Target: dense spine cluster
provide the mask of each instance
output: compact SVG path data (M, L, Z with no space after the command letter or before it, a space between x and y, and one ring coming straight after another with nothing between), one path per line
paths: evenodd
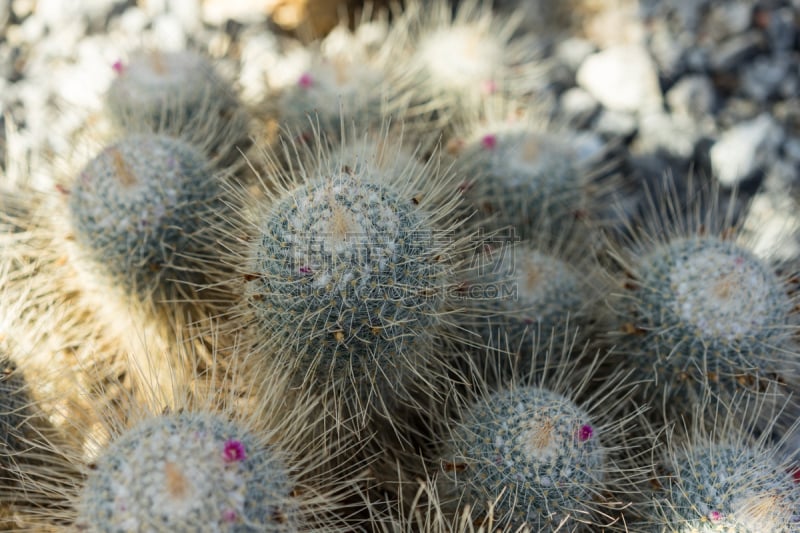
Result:
M173 296L189 290L183 283L200 281L204 276L202 262L212 257L221 217L225 211L220 183L205 157L192 146L178 139L162 135L144 134L129 137L107 147L88 163L76 178L69 197L69 209L76 240L95 268L110 278L127 293L137 295L140 301L149 301L157 291Z
M142 422L119 436L104 452L89 475L78 506L78 525L89 531L150 530L188 532L204 528L219 532L296 531L298 526L295 505L290 495L293 489L289 471L275 450L263 446L246 430L218 416L202 413L184 413L156 417Z
M446 473L464 491L463 500L485 508L491 501L496 521L515 527L525 525L539 531L557 531L559 527L566 526L570 529L580 522L592 519L588 516L595 495L603 489L606 454L598 428L588 414L568 398L537 385L494 394L472 408L454 429L448 460L444 466Z
M620 350L628 354L629 365L636 367L638 375L655 381L651 393L665 400L668 405L679 399L697 403L707 390L728 397L747 391L758 394L773 386L781 377L795 374L798 364L792 355L792 332L795 328L794 305L785 281L771 270L770 266L736 242L712 235L695 235L670 239L653 247L639 257L632 267L633 283L622 305L628 304L631 312L629 325L636 330L630 332Z

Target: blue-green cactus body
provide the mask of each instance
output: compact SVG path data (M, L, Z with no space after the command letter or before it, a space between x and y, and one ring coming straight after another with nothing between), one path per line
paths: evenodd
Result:
M78 524L86 530L96 532L129 531L155 531L192 532L203 530L236 533L297 531L296 502L290 497L293 487L286 465L271 448L262 446L250 432L216 415L184 413L154 417L123 433L103 452L90 472L80 498Z
M677 238L656 247L638 259L635 267L636 289L632 294L634 305L633 325L637 330L625 340L632 356L627 360L639 369L640 376L656 380L658 389L669 397L699 399L709 386L714 393L729 395L786 372L793 373L798 363L788 356L782 356L789 348L792 325L793 304L784 283L768 266L743 247L713 236Z
M355 371L356 380L379 372L389 374L407 364L417 348L411 349L435 322L443 300L442 285L446 271L437 254L440 250L411 198L401 198L388 186L369 182L365 177L341 171L338 175L300 187L275 204L260 224L260 233L252 250L252 279L247 282L246 295L249 306L254 312L261 337L278 339L300 353L299 367L304 375L310 370L325 380L329 374L341 380Z
M146 301L156 289L162 288L173 294L180 292L179 282L202 279L200 262L212 256L213 239L209 237L219 224L219 215L226 210L220 200L221 190L203 155L188 144L170 137L158 135L135 135L107 147L81 171L70 192L69 207L75 238L95 269L110 277L115 283Z
M447 464L445 469L463 491L463 500L485 508L486 503L495 501L494 514L496 520L507 520L514 528L525 524L537 531L556 531L560 525L567 524L567 529L582 521L588 520L593 498L602 489L605 475L605 450L596 429L587 413L566 397L539 387L524 387L511 391L496 393L471 409L460 424L454 429L450 444L452 462Z
M768 452L743 445L706 443L687 447L671 457L668 466L668 476L665 483L666 501L661 504L659 514L664 522L659 531L748 533L766 532L785 533L800 531L800 488L789 473L777 463Z
M509 226L522 238L541 238L536 232L544 223L556 229L573 220L585 207L586 195L584 173L579 167L577 154L568 137L534 131L522 126L512 127L506 125L496 131L489 128L481 128L458 145L456 166L466 179L464 186L466 200L478 211L481 224L488 230L498 230Z

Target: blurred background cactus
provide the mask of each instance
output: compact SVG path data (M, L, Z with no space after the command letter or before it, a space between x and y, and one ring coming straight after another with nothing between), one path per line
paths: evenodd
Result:
M303 0L71 2L0 0L0 102L4 107L0 191L0 526L13 531L363 531L367 532L586 531L797 531L800 351L797 341L799 142L797 103L800 5L790 0L713 2L572 0L565 2L478 0L380 2Z

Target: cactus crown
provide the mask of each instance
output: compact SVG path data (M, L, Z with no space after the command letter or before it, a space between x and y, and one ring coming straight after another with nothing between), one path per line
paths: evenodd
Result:
M643 288L641 309L645 327L651 324L657 327L672 330L674 325L676 338L690 334L701 343L746 347L754 343L773 344L784 335L782 331L788 324L792 303L781 280L765 264L746 249L730 241L726 241L714 236L697 236L672 240L665 246L658 247L640 260L638 272Z
M453 462L456 480L465 487L466 501L479 502L491 501L507 487L507 491L495 503L494 514L506 516L515 525L523 524L553 530L584 502L590 501L603 484L605 455L597 427L587 413L566 397L537 385L494 394L471 410L455 434Z
M412 199L403 198L389 186L369 181L369 176L340 172L322 181L304 185L277 203L262 222L252 257L252 270L258 276L247 283L246 297L259 323L268 331L276 329L284 333L289 327L291 342L296 346L311 346L313 353L333 354L342 349L367 359L373 354L387 357L433 323L441 303L446 271L431 229L426 227Z
M118 437L97 461L95 469L90 473L79 504L79 523L94 531L138 530L149 529L195 532L199 526L219 531L243 532L250 531L294 531L296 527L293 505L289 495L293 489L286 467L270 448L261 448L254 437L248 432L218 416L198 413L184 413L175 415L162 415L143 422Z

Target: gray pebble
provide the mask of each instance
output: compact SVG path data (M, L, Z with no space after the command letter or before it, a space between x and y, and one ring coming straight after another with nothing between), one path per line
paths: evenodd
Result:
M789 51L793 48L797 30L797 23L795 19L798 8L793 9L788 7L785 7L771 11L767 30L770 42L770 46L773 52Z
M741 89L746 95L760 102L764 102L776 94L791 65L791 59L785 55L779 56L761 56L746 66L741 74Z
M652 112L640 117L637 137L632 149L638 153L653 152L660 151L671 156L686 159L691 158L694 152L695 145L700 135L692 120L687 118L681 119L663 112Z
M775 159L778 149L784 139L784 132L778 123L769 115L765 113L752 120L741 123L725 132L711 148L710 153L712 169L715 176L723 186L731 187L738 184L750 177L767 163Z
M784 146L784 152L788 158L795 162L796 164L800 164L800 138L796 137L790 137L785 141Z
M747 60L759 53L765 46L764 38L761 32L755 31L748 31L748 32L734 36L720 44L712 50L710 58L710 65L713 70L728 70L737 66L742 62Z
M585 90L578 87L572 87L564 92L560 98L560 111L565 120L573 124L580 125L586 123L591 120L600 108L599 102Z
M599 115L594 124L595 131L603 135L613 137L628 137L636 133L637 125L636 117L632 114L623 112L605 109Z
M594 44L587 40L575 37L564 40L556 45L554 55L561 63L570 68L572 72L576 72L585 59L596 51Z
M704 75L692 75L681 78L666 94L667 103L674 114L699 120L709 115L714 108L716 99L716 92L710 79Z

